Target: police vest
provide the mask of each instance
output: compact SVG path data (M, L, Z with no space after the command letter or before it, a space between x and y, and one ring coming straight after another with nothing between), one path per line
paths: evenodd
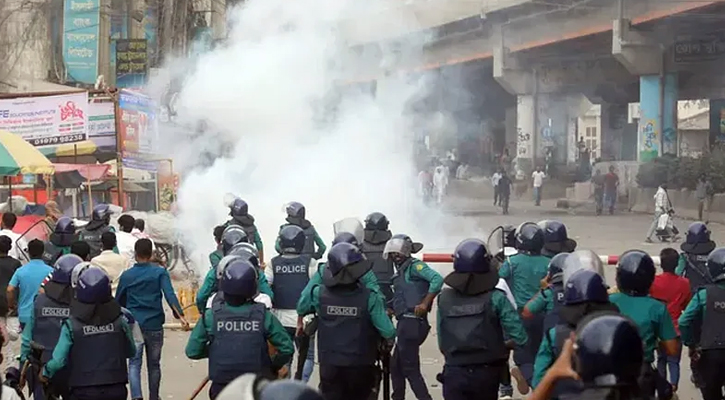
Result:
M446 288L439 294L438 305L441 319L440 324L439 338L441 351L445 358L445 364L454 366L481 365L496 363L508 359L508 351L505 345L503 331L499 317L495 310L491 301L493 290L477 295L465 295L451 288Z
M420 263L420 261L411 258L405 262L392 278L393 289L393 309L396 317L400 317L406 314L412 314L416 306L420 304L427 294L430 286L429 282L423 279L417 274L410 273L410 283L405 278L406 271L410 268L415 268L414 264Z
M383 258L383 251L386 243L377 244L373 244L369 242L363 242L362 246L362 250L366 257L373 262L372 270L377 280L381 290L387 302L393 299L392 280L395 273L395 269L392 260Z
M565 342L573 331L571 327L565 324L558 324L555 327L553 339L550 334L550 330L544 331L552 347L552 351L553 355L552 360L556 360L561 353ZM583 385L578 381L569 378L565 378L556 382L552 394L552 398L561 398L565 395L579 394L583 389ZM551 366L547 366L548 369Z
M319 286L318 341L319 363L323 365L346 366L373 366L377 358L377 346L380 336L373 324L368 309L368 302L371 294L370 290L359 284L354 290L336 287L329 288L324 286Z
M305 243L301 254L310 255L314 254L315 250L315 230L313 226L311 226L303 230L305 237Z
M273 307L276 309L289 310L294 310L300 297L302 292L309 281L309 272L308 270L311 259L309 254L292 257L276 256L271 261L271 265L274 277L272 284L273 295Z
M691 293L694 295L700 288L713 283L707 268L706 265L707 259L707 255L701 255L689 254L685 253L685 268L683 276L687 278L690 282Z
M90 230L84 229L80 232L79 237L79 241L85 241L89 246L91 250L90 253L90 258L93 258L100 254L102 250L102 245L101 238L104 233L112 231L111 227L105 224L104 226L95 230Z
M247 234L249 242L256 247L254 238L257 231L256 225L252 223L253 224L247 225L243 225L239 222L233 218L225 223L225 228L229 226L238 226Z
M725 330L722 328L725 327L725 290L716 285L708 285L705 287L706 293L706 305L702 323L702 328L700 340L700 345L703 350L708 349L725 349Z
M546 313L543 324L544 328L544 332L548 332L552 328L559 324L559 311L561 307L564 303L564 288L562 283L550 285L552 299L550 299L553 305L552 309ZM542 293L543 296L543 290Z
M42 256L42 260L49 266L53 266L57 260L63 253L63 249L55 245L52 242L48 241L44 243L44 251Z
M86 324L75 317L70 317L73 341L69 359L70 371L69 384L71 388L76 387L99 386L117 384L124 384L128 382L126 356L129 345L127 335L123 328L122 321L123 315L119 315L114 321L104 325L98 326Z
M58 342L61 329L61 325L64 320L70 317L70 305L61 303L49 297L43 293L39 293L35 299L34 304L34 315L35 319L32 334L32 340L42 345L45 349L42 355L42 359L43 363L47 363L51 358L53 350Z
M251 303L243 311L231 310L225 302L215 302L212 307L213 314L212 325L213 338L209 347L208 376L213 383L228 383L240 376L247 373L260 374L270 372L271 364L266 337L265 320L265 305L257 303Z

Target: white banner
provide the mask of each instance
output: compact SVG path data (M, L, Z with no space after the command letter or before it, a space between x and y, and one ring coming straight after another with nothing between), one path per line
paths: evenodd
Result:
M97 147L101 148L112 147L116 147L116 132L114 112L114 103L110 101L91 101L88 106L88 139L94 142Z
M6 99L0 100L0 129L9 131L19 135L34 146L56 146L61 144L78 142L86 140L88 127L88 97L86 92L54 96Z

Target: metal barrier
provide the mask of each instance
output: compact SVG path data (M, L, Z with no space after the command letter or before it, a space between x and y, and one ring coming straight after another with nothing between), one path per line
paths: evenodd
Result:
M444 253L425 253L422 257L422 261L426 262L435 263L451 263L453 260L453 255ZM599 256L603 264L608 265L616 265L618 261L619 255L604 255L603 256ZM660 256L652 256L655 265L660 265Z

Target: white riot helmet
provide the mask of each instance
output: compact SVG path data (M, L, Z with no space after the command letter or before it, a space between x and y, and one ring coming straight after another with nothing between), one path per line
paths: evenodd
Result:
M383 258L387 259L390 253L398 253L406 257L408 257L420 251L423 247L423 243L413 242L412 240L408 235L402 234L396 234L391 237L391 239L387 241L383 253Z
M81 262L74 267L71 274L71 286L73 289L77 288L81 273L86 270L90 268L98 269L103 270L103 269L95 265L93 265L89 262Z
M593 250L577 250L569 255L564 262L563 271L563 284L566 285L570 277L576 272L580 270L589 270L598 274L603 278L605 277L603 264L599 256Z

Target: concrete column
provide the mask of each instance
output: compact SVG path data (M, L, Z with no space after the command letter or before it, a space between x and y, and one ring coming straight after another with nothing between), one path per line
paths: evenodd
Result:
M601 156L603 160L623 160L623 146L625 142L625 134L632 133L627 130L627 122L628 104L619 104L603 103L601 106L600 144L601 150Z
M530 95L517 95L516 124L516 151L510 156L517 157L518 162L517 169L517 177L525 176L533 170L535 154L534 155L535 145L535 103L534 96Z
M664 76L656 75L646 75L640 77L640 102L641 116L639 120L638 135L639 150L638 155L638 161L646 162L664 154L677 154L677 101L678 97L677 88L678 82L676 74L665 74Z
M218 40L222 39L226 37L226 1L212 1L211 4L211 21L210 21L213 32L213 39Z
M567 96L549 94L551 95L539 95L537 99L537 114L538 122L537 127L538 131L535 140L537 144L535 158L543 163L548 149L552 150L555 163L565 163L567 156L566 149L568 141L569 127L569 122Z

